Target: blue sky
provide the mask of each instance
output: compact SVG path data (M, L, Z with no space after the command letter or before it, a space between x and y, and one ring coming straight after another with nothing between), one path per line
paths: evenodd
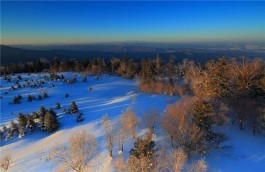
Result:
M265 1L236 2L222 1L218 2L210 1L197 2L193 1L186 2L182 1L154 2L92 2L84 1L74 2L70 1L52 2L35 2L31 1L19 2L9 2L1 1L1 43L9 45L16 44L51 44L94 43L124 41L168 42L177 42L181 43L198 42L265 42Z

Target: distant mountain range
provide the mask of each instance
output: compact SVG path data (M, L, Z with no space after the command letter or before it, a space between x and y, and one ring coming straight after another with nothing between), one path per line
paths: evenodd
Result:
M176 61L180 61L184 58L192 59L199 62L203 62L211 59L215 59L224 56L231 58L238 58L244 56L251 58L259 57L261 58L265 58L265 48L260 46L247 45L243 46L234 46L224 47L224 46L217 48L212 46L208 47L199 47L191 46L187 48L183 46L173 45L160 45L162 46L154 45L117 45L108 44L104 45L63 45L41 46L18 46L14 47L3 45L1 45L1 65L5 65L9 63L16 63L32 61L36 61L41 58L45 58L50 60L56 57L60 59L76 58L77 59L92 58L96 57L108 59L114 57L120 58L124 56L130 58L134 58L138 61L142 58L154 58L158 54L164 59L170 56L175 56Z

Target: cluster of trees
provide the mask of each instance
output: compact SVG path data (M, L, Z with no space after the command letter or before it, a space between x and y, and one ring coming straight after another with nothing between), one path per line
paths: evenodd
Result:
M265 62L259 59L249 60L243 59L242 61L238 61L231 59L221 58L216 61L210 61L203 66L196 65L191 62L186 63L183 68L184 69L183 76L184 80L191 88L193 95L200 97L206 97L216 101L220 104L226 104L230 110L230 117L233 123L239 124L240 130L245 130L249 128L251 129L254 135L265 131L265 116L264 112L265 106Z
M4 138L8 139L10 138L19 136L20 137L24 136L27 132L32 132L37 128L38 128L43 131L46 131L51 132L57 130L59 126L59 121L57 120L57 116L55 111L51 108L50 110L45 109L42 105L38 112L32 112L32 114L25 114L25 115L21 113L18 114L18 120L17 118L18 123L17 123L13 121L10 122L9 129L5 126L2 127L2 130L0 130L0 135L1 139L5 139Z
M116 144L119 149L119 154L115 161L113 161L113 166L116 171L171 171L198 171L203 172L207 170L207 163L203 160L198 160L189 165L185 162L195 153L205 153L200 151L194 151L197 148L204 148L201 142L208 142L209 145L212 140L212 137L215 133L211 131L211 127L215 122L213 111L208 102L200 100L193 100L189 99L179 103L182 105L186 102L190 102L189 105L193 107L192 114L188 114L190 111L186 108L180 112L188 111L186 116L182 119L182 124L179 124L184 127L179 130L177 125L171 127L176 133L174 136L174 146L172 150L170 138L170 135L168 144L170 149L166 149L167 145L157 147L153 137L159 126L169 135L173 132L167 128L163 128L166 121L172 119L172 113L169 109L164 116L160 120L158 117L158 111L152 110L146 112L141 120L136 115L132 108L128 108L120 117L117 122L112 120L106 114L102 119L102 123L105 133L105 144L109 153L109 157L114 157L113 148ZM69 142L68 146L57 146L49 153L49 159L53 160L59 163L59 170L68 171L66 170L84 171L93 166L93 162L91 161L98 153L98 148L96 139L92 134L88 134L85 130L74 134L69 138ZM123 151L123 144L127 141L134 141L134 146L129 152L129 157L125 160L122 153ZM148 130L144 135L138 135L137 129L140 125L144 125ZM192 116L194 122L198 130L196 133L189 131L194 131L194 127L190 127L191 119L187 117L188 115ZM177 113L175 118L180 118L181 115L186 115ZM198 103L205 105L202 110ZM176 104L168 106L168 109L172 108ZM190 147L192 151L186 151ZM207 115L202 115L204 111ZM199 141L197 137L201 137ZM197 134L200 136L193 136Z

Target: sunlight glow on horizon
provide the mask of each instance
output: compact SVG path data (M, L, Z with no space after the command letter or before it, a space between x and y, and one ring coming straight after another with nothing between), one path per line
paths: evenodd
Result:
M198 42L265 42L265 2L7 2L3 1L1 9L1 44L11 45L18 44L67 44L112 42L131 41L160 42L177 42L181 43Z

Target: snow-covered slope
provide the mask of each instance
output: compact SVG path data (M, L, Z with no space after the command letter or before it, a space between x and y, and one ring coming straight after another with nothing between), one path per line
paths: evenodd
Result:
M10 171L52 171L57 165L46 158L50 149L57 145L66 143L69 136L76 131L84 129L95 135L98 141L100 149L100 153L93 161L94 166L88 171L113 171L111 164L112 159L108 158L107 152L105 148L103 140L104 132L101 123L101 119L107 113L113 121L125 110L129 107L133 107L140 119L143 112L151 109L157 109L162 113L166 106L179 100L179 98L173 96L145 94L138 91L135 80L127 80L112 76L102 76L97 80L93 77L88 77L88 82L81 82L81 76L77 76L78 82L72 85L58 81L49 81L42 89L28 88L22 88L10 91L7 95L3 93L11 87L12 83L5 81L1 78L1 95L4 99L1 99L1 125L7 124L12 120L16 119L19 112L24 114L39 110L41 104L46 108L54 107L58 101L65 109L69 108L72 101L75 101L80 111L84 114L85 120L79 123L76 122L76 117L72 115L62 113L62 109L56 110L61 125L57 131L52 133L45 133L37 130L27 134L21 138L14 138L7 140L1 142L1 155L8 153L12 153L12 165ZM205 159L209 165L210 170L231 171L265 171L265 138L257 136L253 137L250 133L240 132L234 126L225 126L219 129L231 138L221 145L225 147L220 150L214 150L205 155ZM48 92L49 98L38 101L27 102L25 97L29 94L38 94L45 90ZM13 96L19 94L24 97L21 104L16 105L8 104L12 101ZM128 152L134 144L128 140L124 152ZM21 78L37 78L46 74L34 74L34 76L28 76L25 74ZM66 78L73 78L77 73L65 73ZM156 136L157 142L163 142L165 136ZM114 158L118 156L117 147L117 143L114 149ZM139 134L144 132L143 128L139 127ZM56 86L53 88L49 85L52 83ZM67 92L71 97L65 98ZM90 86L93 90L89 91Z

